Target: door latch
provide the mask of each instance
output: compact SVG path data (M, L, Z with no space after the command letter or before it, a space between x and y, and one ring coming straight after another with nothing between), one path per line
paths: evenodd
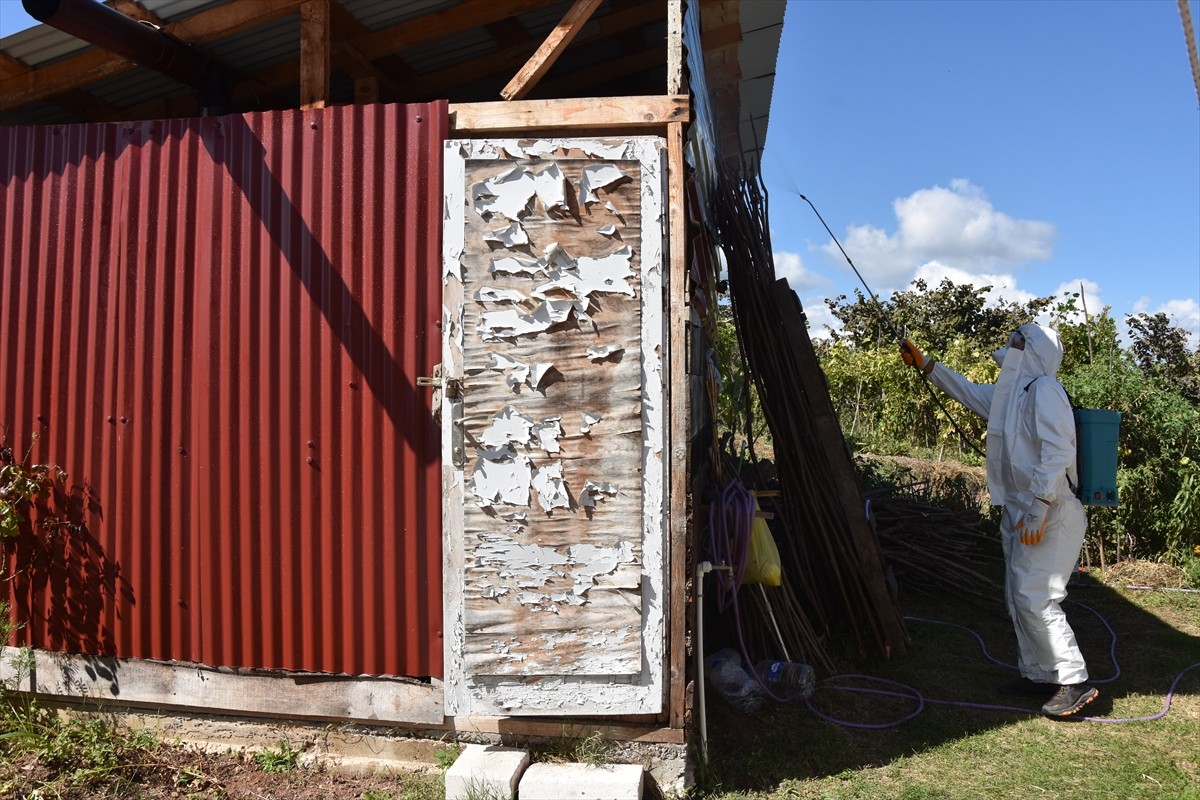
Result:
M443 387L442 364L438 363L433 367L433 377L418 376L415 383L419 387L434 387L431 403L432 414L435 419L440 421L442 409L442 393Z

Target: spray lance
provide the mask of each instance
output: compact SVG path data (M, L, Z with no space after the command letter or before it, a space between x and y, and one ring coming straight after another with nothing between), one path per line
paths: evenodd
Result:
M909 350L909 343L885 312L876 295L871 289L811 200L802 193L797 192L798 196L808 204L851 268L862 284L873 304L876 311L883 322L892 333L902 350ZM918 365L917 372L922 375L924 385L962 440L980 456L984 458L984 453L971 441L946 408L930 383L928 376Z

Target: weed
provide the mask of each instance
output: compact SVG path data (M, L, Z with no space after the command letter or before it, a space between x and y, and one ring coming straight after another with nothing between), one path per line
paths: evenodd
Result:
M435 754L438 767L443 771L449 769L457 759L461 752L461 747L455 743L437 748Z
M536 760L563 763L580 763L592 766L602 766L610 762L611 743L603 731L597 730L585 736L571 736L565 735L559 739L540 748L535 748Z
M267 748L253 755L253 759L262 771L270 773L281 773L293 770L298 766L299 751L293 749L288 741L280 739L278 749Z

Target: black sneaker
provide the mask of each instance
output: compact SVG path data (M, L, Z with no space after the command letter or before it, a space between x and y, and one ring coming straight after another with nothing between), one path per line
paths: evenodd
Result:
M997 692L1002 696L1035 696L1044 697L1053 684L1040 683L1024 677L1002 683L997 686Z
M1084 683L1072 685L1061 685L1053 697L1042 706L1042 712L1046 715L1052 717L1066 717L1077 713L1099 696L1098 690Z

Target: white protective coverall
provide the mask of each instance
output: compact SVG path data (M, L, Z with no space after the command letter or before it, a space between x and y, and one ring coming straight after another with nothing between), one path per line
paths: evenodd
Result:
M1017 329L1026 342L1023 350L1010 347L996 354L1003 364L997 384L976 384L938 362L928 376L934 384L988 421L986 462L989 490L993 505L1002 505L1001 537L1006 567L1005 596L1018 641L1020 673L1038 683L1070 685L1087 681L1087 667L1060 603L1066 596L1066 584L1076 564L1086 531L1086 515L1070 485L1077 485L1075 424L1072 409L1064 387L1054 378L1064 356L1060 341L1053 331L1031 323ZM1023 544L1016 527L1033 502L1048 502L1045 535L1038 544Z

